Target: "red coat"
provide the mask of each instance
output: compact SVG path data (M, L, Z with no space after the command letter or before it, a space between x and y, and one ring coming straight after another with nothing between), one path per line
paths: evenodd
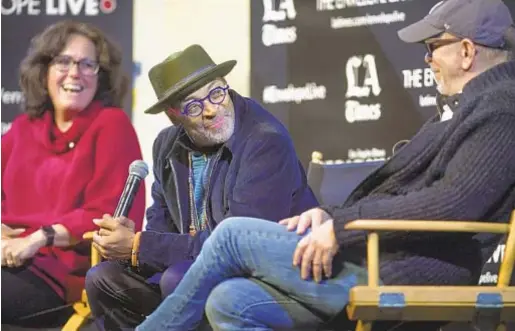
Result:
M44 225L60 224L67 228L73 237L80 239L84 233L97 229L91 219L99 218L105 213L113 213L128 176L128 169L131 162L143 158L137 137L129 118L120 108L104 108L100 102L93 102L90 107L79 113L70 129L62 134L53 123L53 115L49 110L41 118L32 120L26 115L19 116L13 123L11 129L1 138L2 186L2 202L1 219L3 223L13 227L27 227L26 235L32 233ZM90 246L84 242L74 247L66 248L49 247L41 249L30 263L30 268L47 282L64 299L69 302L79 299L84 283L84 276L90 265ZM141 229L144 215L145 201L144 185L141 186L129 216L136 224L137 229Z

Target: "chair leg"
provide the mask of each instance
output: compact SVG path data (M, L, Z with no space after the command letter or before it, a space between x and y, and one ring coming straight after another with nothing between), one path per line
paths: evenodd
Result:
M75 312L70 318L62 329L62 331L78 331L86 322L90 318L91 314L91 310L88 304L87 297L85 290L83 290L82 295L81 301L77 302L73 305Z
M372 329L372 322L367 322L359 320L356 325L356 327L355 331L371 331Z
M62 329L62 331L79 331L81 327L85 324L89 317L90 316L83 316L77 313L74 313L70 318Z

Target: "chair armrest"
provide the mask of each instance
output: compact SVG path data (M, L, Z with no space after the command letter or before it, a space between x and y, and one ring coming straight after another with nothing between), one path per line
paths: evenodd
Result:
M87 232L83 235L83 239L88 240L92 240L93 236L96 233L93 231L89 232Z
M91 246L91 265L92 267L96 265L101 262L102 258L100 253L92 244ZM95 231L90 231L92 232L88 232L83 235L83 239L88 240L92 240L93 236L95 233Z
M515 235L511 232L515 232L515 212L513 212L511 224L506 224L479 222L431 220L358 220L349 222L345 227L346 230L357 230L368 231L367 252L368 286L373 288L378 286L379 276L379 232L384 231L413 231L436 232L460 232L483 233L494 233L501 234L510 233L506 245L505 259L501 265L497 287L503 287L508 286L515 258Z
M352 221L345 226L346 230L384 231L413 231L436 232L462 232L485 233L494 233L503 234L509 231L509 224L478 222L445 221L441 220L381 220L373 219L375 220L358 220Z

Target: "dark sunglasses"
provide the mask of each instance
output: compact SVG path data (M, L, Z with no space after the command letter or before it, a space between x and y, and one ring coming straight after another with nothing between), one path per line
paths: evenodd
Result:
M440 47L458 42L459 42L463 39L457 38L442 39L440 38L431 38L433 39L428 39L425 43L426 48L427 52L427 56L432 57L433 52Z

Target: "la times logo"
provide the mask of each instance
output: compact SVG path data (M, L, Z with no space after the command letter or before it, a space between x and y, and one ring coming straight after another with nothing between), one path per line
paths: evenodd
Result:
M110 14L115 10L117 5L116 0L48 0L44 1L38 0L2 0L1 15L25 15L36 16L41 14L51 16L64 16L70 14L76 16L82 14L86 16L96 16L102 13L105 14Z
M375 60L375 56L371 54L367 54L363 56L357 55L349 57L346 66L347 90L345 94L346 98L364 99L369 99L371 96L378 97L382 91L379 81ZM376 121L380 119L381 115L381 103L361 103L360 101L352 99L347 99L345 103L345 117L348 123L368 121ZM360 73L364 69L364 77L363 81L359 81Z
M269 22L282 22L295 19L297 14L293 0L263 0L263 14L262 21L265 23L262 27L262 41L264 45L268 47L273 45L284 44L289 44L295 42L297 39L297 28L294 26L289 26L281 27Z

